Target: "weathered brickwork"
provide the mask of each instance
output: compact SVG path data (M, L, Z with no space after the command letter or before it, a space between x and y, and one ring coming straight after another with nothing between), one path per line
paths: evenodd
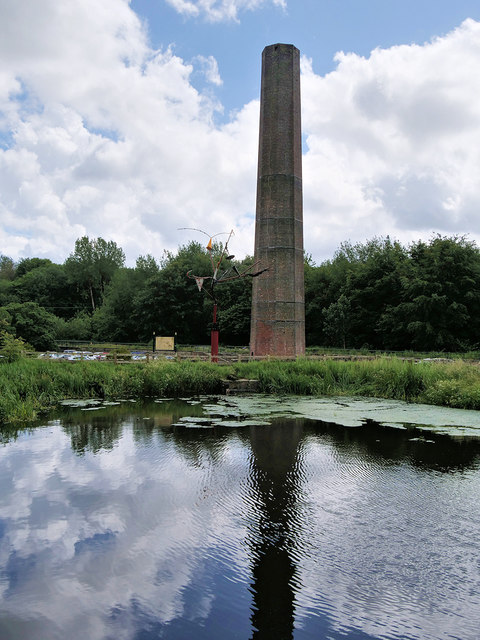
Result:
M290 356L305 354L305 324L304 301L302 176L301 126L300 111L300 53L293 45L275 44L265 48L262 57L262 76L255 243L255 258L269 270L253 280L253 289L250 348L254 356Z

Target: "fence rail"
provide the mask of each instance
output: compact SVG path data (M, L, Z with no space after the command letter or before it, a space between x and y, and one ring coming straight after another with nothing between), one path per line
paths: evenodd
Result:
M444 354L374 351L366 353L324 351L320 353L308 353L304 356L252 356L247 350L235 351L220 351L217 357L217 364L231 364L237 362L270 361L280 360L285 361L294 361L298 359L305 359L311 361L331 360L346 361L364 361L373 360L383 357L397 357L404 360L418 361L422 360L442 362L447 362L460 359L476 362L480 362L480 354L468 354L468 357L461 357L467 354ZM49 351L42 354L35 352L25 352L25 356L32 358L40 358L56 360L86 361L91 360L102 360L119 364L138 362L148 362L160 360L183 361L195 361L212 362L212 357L209 350L206 346L204 349L196 348L189 350L182 348L176 352L168 351L154 351L145 349L138 349L130 351L115 349L110 352L95 354L88 349L67 353L63 351Z
M409 358L438 358L453 359L457 358L480 359L480 350L471 351L467 353L451 352L426 352L410 350L397 351L384 349L371 349L363 348L359 349L336 347L315 346L307 348L305 358L338 357L356 357L367 356L371 357L390 356ZM152 353L153 342L122 343L72 340L55 342L57 352L67 349L76 349L86 351L99 351L123 353L128 353L132 351L141 351L147 353ZM271 356L250 356L249 346L241 345L221 345L219 356L228 358L233 355L245 359L267 359ZM190 357L210 358L210 344L177 344L177 354L186 354Z

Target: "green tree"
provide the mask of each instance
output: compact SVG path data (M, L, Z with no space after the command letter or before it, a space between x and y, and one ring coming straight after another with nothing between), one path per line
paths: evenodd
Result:
M15 296L13 288L12 290L13 281L5 279L0 279L0 306L4 306L10 302L15 301Z
M250 328L252 297L252 277L247 276L220 284L216 288L216 294L218 298L218 314L220 339L223 344L240 345L248 345L250 338ZM233 261L230 263L240 274L253 264L253 257L247 256L243 261Z
M92 339L94 331L94 321L91 315L84 311L82 311L72 318L66 319L57 317L57 320L55 332L57 340L77 340L86 341Z
M144 278L157 275L160 270L160 268L156 261L154 257L149 254L145 256L141 256L137 258L135 268L137 272L142 274Z
M4 280L9 281L13 280L15 276L15 266L14 262L11 257L5 256L0 254L0 280Z
M90 239L86 236L76 240L74 251L64 263L71 282L80 290L86 292L93 312L102 301L106 286L111 280L115 271L124 265L125 257L123 250L112 241L106 241L102 238Z
M42 350L53 349L55 345L57 318L34 302L17 303L15 302L0 308L0 316L8 319L10 325L15 331L15 338L21 338L30 344L37 350Z
M478 347L480 324L480 252L476 245L464 237L449 237L435 236L429 242L419 241L406 248L388 238L375 238L363 244L343 243L331 261L327 261L318 267L307 264L305 268L306 327L308 344L342 343L341 336L334 333L341 326L343 302L349 301L349 324L344 333L346 346L357 347L368 346L379 349L462 350ZM319 317L326 321L320 326Z
M0 332L0 356L8 362L13 362L19 360L24 355L26 348L25 342L20 338L16 338L6 330L2 329Z
M43 259L35 257L31 258L25 258L19 261L16 267L15 272L15 279L23 276L27 273L31 271L40 267L44 267L53 264L49 259Z
M344 295L343 301L348 300L349 308L349 327L343 334L347 346L356 347L367 346L381 348L383 338L379 331L378 322L387 306L398 303L401 288L402 266L407 259L407 251L398 243L387 238L373 238L365 244L342 243L332 260L323 262L319 267L305 266L306 331L307 344L329 344L340 339L331 333L334 314L339 314L343 305L338 306L339 299ZM328 310L328 323L323 310Z
M322 312L324 308L335 302L337 298L338 291L335 287L333 278L334 272L331 262L327 261L318 267L310 260L305 260L304 267L305 295L305 321L306 341L307 345L324 345L328 343L328 339L324 333L324 320Z
M324 320L324 334L330 339L330 343L334 346L341 346L346 349L347 338L352 325L351 310L351 304L349 299L343 293L337 301L332 303L326 308L322 312Z
M448 237L436 236L428 243L421 241L412 244L409 249L410 259L403 272L401 298L398 304L388 306L381 318L379 324L386 341L395 348L411 348L423 350L447 350L454 351L478 347L480 323L480 253L474 242L468 240L464 237Z
M204 293L199 292L195 286L195 282L187 277L187 272L191 270L194 274L203 275L211 273L210 259L205 249L198 242L192 242L179 248L177 254L166 252L161 262L161 269L157 274L147 279L143 288L135 298L134 312L141 340L150 340L153 331L158 335L173 335L177 333L179 340L184 343L204 343L208 335L208 324L211 317L211 302L206 302Z
M380 349L385 347L385 341L379 326L379 321L387 306L394 306L400 302L402 289L402 278L404 266L408 259L408 252L396 241L392 241L388 236L384 238L375 238L362 245L353 245L352 260L345 284L341 292L347 296L351 304L351 346L358 347L367 346Z
M67 275L66 268L62 265L52 263L48 260L43 263L25 271L23 275L15 279L11 286L11 292L17 302L35 302L51 313L63 318L73 318L83 307L81 297L75 287L72 286Z
M122 268L116 271L110 283L106 288L103 305L94 312L93 321L96 338L100 340L123 342L135 342L148 339L151 335L150 327L144 328L136 312L137 306L136 299L141 296L146 282L151 277L149 268L143 270L143 264L135 269L127 268Z

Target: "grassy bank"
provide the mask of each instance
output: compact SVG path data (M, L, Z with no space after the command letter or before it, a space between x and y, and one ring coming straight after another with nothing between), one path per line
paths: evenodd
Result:
M417 362L385 357L374 360L360 361L349 361L327 360L320 361L300 360L289 362L276 361L241 363L235 366L237 373L243 377L259 379L261 392L279 394L285 393L292 394L327 396L342 395L375 397L469 409L480 409L480 367L460 361L449 363Z
M22 360L12 363L0 362L0 422L19 422L32 420L40 413L53 407L61 400L67 398L103 398L112 399L124 397L171 396L200 393L220 393L223 388L223 380L228 377L259 379L260 391L266 393L328 396L337 395L364 396L397 399L459 408L480 409L480 368L463 362L445 363L415 363L393 358L381 358L373 361L348 362L331 360L311 361L305 359L289 362L275 361L236 363L228 367L199 362L144 362L120 366L107 362L56 362L37 360Z
M12 363L1 362L0 367L0 422L16 422L33 420L38 414L55 406L60 400L68 398L101 398L112 399L129 397L162 396L176 396L193 393L219 393L223 388L222 382L224 371L207 363L196 363L190 362L134 363L126 365L116 365L110 362L94 361L79 362L32 360L20 360Z

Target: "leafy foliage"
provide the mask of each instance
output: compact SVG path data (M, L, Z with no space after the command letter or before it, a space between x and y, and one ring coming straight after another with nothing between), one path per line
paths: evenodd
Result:
M209 258L204 248L198 242L191 242L187 245L180 247L176 256L168 252L164 254L159 272L146 280L143 289L136 295L134 312L139 326L143 327L142 339L149 339L154 331L158 335L177 335L180 342L187 343L206 343L208 334L207 329L210 306L203 295L199 293L193 282L187 278L187 271L191 270L195 273L207 273L210 268Z
M453 351L478 348L480 297L480 253L475 244L464 237L448 237L434 236L429 243L419 241L406 248L388 238L380 239L376 238L362 245L343 244L332 261L327 261L312 271L312 267L306 267L306 302L307 338L310 343L360 348L364 347L395 350L416 349L422 350ZM340 310L349 304L348 319Z
M102 238L90 239L86 235L76 241L74 251L65 263L71 282L88 293L91 306L93 311L101 303L106 286L110 281L115 271L124 265L125 257L123 250L112 241L106 241Z
M38 268L48 266L54 264L48 259L43 259L34 257L32 258L25 258L19 261L15 268L15 278L19 278L25 275L25 274Z
M329 306L322 311L324 319L325 334L336 344L341 344L345 349L346 345L346 338L350 331L352 321L351 306L350 301L343 293L336 302L332 302Z
M20 338L16 338L10 333L6 329L0 330L0 355L8 362L13 362L20 359L26 350L26 343Z
M107 340L115 342L133 342L150 339L151 331L147 337L142 329L141 323L137 314L137 299L143 290L147 282L156 272L139 268L133 269L123 268L116 271L110 283L106 288L103 305L97 309L93 317L93 324L96 337L101 340Z
M93 336L93 321L92 316L83 311L72 318L66 320L62 318L57 318L56 333L56 340L78 340L82 341L91 340Z
M69 279L64 266L55 264L48 261L43 261L35 267L27 270L20 277L16 277L10 289L12 299L19 302L34 302L56 316L63 318L70 318L76 315L83 307L81 297ZM26 262L22 261L20 266Z
M9 256L0 255L0 280L4 280L9 281L13 280L15 276L15 265L13 260Z
M12 328L15 332L15 336L22 339L30 344L37 350L45 350L54 348L57 322L57 318L34 302L24 302L26 303L13 302L0 309L4 314Z
M433 236L429 242L417 241L406 247L389 238L374 238L363 244L342 243L333 258L317 266L305 256L305 303L307 344L360 349L462 351L479 349L480 328L480 252L476 244L464 237ZM199 276L212 274L209 252L199 242L191 242L174 252L165 252L159 262L151 255L138 257L135 267L124 267L124 251L112 241L83 237L76 241L74 250L63 265L39 258L22 259L17 265L7 256L0 256L0 317L8 322L7 331L16 338L20 338L43 350L54 346L55 340L70 339L121 342L149 342L154 331L157 335L176 335L180 344L208 344L212 317L212 300L186 276L188 270ZM221 344L248 345L250 328L251 280L247 278L216 285ZM231 260L230 264L240 272L253 262L251 257L239 261ZM222 247L214 246L214 253Z

